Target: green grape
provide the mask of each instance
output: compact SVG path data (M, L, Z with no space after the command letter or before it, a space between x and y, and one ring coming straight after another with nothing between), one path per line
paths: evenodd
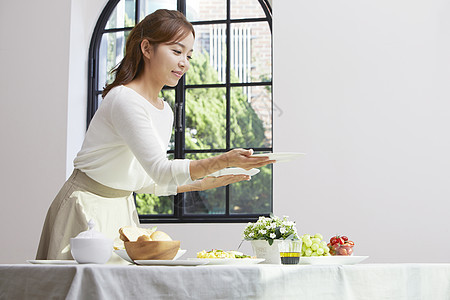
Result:
M315 256L329 256L329 249L326 242L322 240L323 236L319 233L318 233L314 235L305 234L300 237L302 241L301 257L302 256L308 257Z
M313 244L311 240L307 240L305 243L305 244L307 247L311 247L312 243Z
M311 240L313 244L318 244L322 241L320 239L316 238L312 238Z
M302 246L302 250L303 252L307 250L309 247L307 247L303 242Z

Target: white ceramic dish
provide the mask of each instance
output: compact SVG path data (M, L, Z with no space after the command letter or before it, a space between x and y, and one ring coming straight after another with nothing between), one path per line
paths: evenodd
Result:
M79 264L87 263L105 264L110 258L112 254L113 244L113 240L105 238L83 238L77 237L70 239L71 252L72 256Z
M188 260L193 261L199 261L199 262L203 261L207 262L208 265L242 265L257 264L264 261L266 259L248 258L210 258L212 259L204 258L188 258Z
M173 260L177 260L187 252L187 250L180 250L182 249L178 250L177 254L176 255L173 259Z
M125 249L121 249L119 250L114 250L114 253L118 255L120 257L126 261L130 263L134 263L132 259L129 257Z
M183 260L135 260L136 264L141 265L148 265L175 266L191 266L204 265L208 263L209 262L203 261Z
M127 261L127 262L134 263L133 261L128 255L125 249L120 249L122 250L114 250L114 254L115 253L123 259ZM186 253L187 250L183 250L179 249L177 253L173 260L176 260Z
M255 168L248 170L246 170L242 168L227 168L223 169L208 175L207 176L213 177L217 177L227 175L247 175L252 176L257 174L261 171L260 170Z
M110 258L112 254L113 244L113 240L107 237L102 233L94 229L95 225L95 221L91 218L88 223L89 229L85 231L81 232L75 237L70 239L70 249L72 256L79 264L87 263L105 264Z
M370 256L317 256L313 257L300 257L300 264L314 264L329 265L333 264L344 265L350 265L359 263L363 261L369 257Z
M66 265L70 265L79 264L74 260L27 260L28 263L35 264L49 264Z
M305 153L289 152L280 152L276 153L265 153L255 154L250 157L261 157L268 156L270 160L276 160L276 162L286 162L294 160L306 155Z

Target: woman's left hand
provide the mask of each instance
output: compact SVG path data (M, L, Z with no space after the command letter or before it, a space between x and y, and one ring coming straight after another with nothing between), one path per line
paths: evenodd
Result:
M238 149L234 149L220 155L204 159L196 160L192 160L190 163L190 171L191 179L194 180L202 178L219 170L230 167L238 167L247 170L254 168L259 168L264 166L275 162L275 160L270 160L268 156L260 157L252 157L253 151L252 149L247 150L239 148Z
M222 160L222 163L229 167L239 167L244 169L249 170L253 168L259 168L272 163L275 163L275 160L270 160L268 156L258 157L252 157L253 151L252 149L244 149L238 148L229 151L217 157L217 158Z

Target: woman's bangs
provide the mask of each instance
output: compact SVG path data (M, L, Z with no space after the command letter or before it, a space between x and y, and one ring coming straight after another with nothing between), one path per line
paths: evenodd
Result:
M181 26L179 30L173 34L172 38L166 43L170 44L174 44L179 42L185 38L190 34L192 33L195 39L195 34L193 28L191 28L188 26Z

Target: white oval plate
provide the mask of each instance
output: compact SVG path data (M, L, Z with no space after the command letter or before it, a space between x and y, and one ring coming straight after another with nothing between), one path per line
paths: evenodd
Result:
M255 154L249 157L265 157L265 156L269 157L269 160L276 160L276 162L286 162L294 160L302 156L306 155L305 153L289 152L280 152L276 153L263 153Z
M212 259L204 258L188 258L188 260L193 261L203 261L207 262L208 265L226 265L241 264L239 265L257 264L264 261L266 259L250 258L210 258Z
M247 175L252 176L257 174L261 171L260 170L255 168L248 170L246 170L242 168L227 168L220 170L211 174L207 175L209 177L217 177L227 175Z
M209 262L204 261L200 261L182 260L135 260L136 264L141 265L151 265L172 266L194 266L207 264Z
M134 262L128 255L125 249L121 249L119 250L114 250L114 254L115 253L123 259L127 261L127 262L134 263ZM179 249L177 253L173 260L176 260L186 253L187 250L183 250Z
M74 260L27 260L28 263L35 264L53 264L64 265L68 265L79 264Z
M359 263L363 261L369 257L370 256L323 256L305 257L301 256L303 257L300 257L300 264L314 264L329 265L333 264L344 265L350 265Z

